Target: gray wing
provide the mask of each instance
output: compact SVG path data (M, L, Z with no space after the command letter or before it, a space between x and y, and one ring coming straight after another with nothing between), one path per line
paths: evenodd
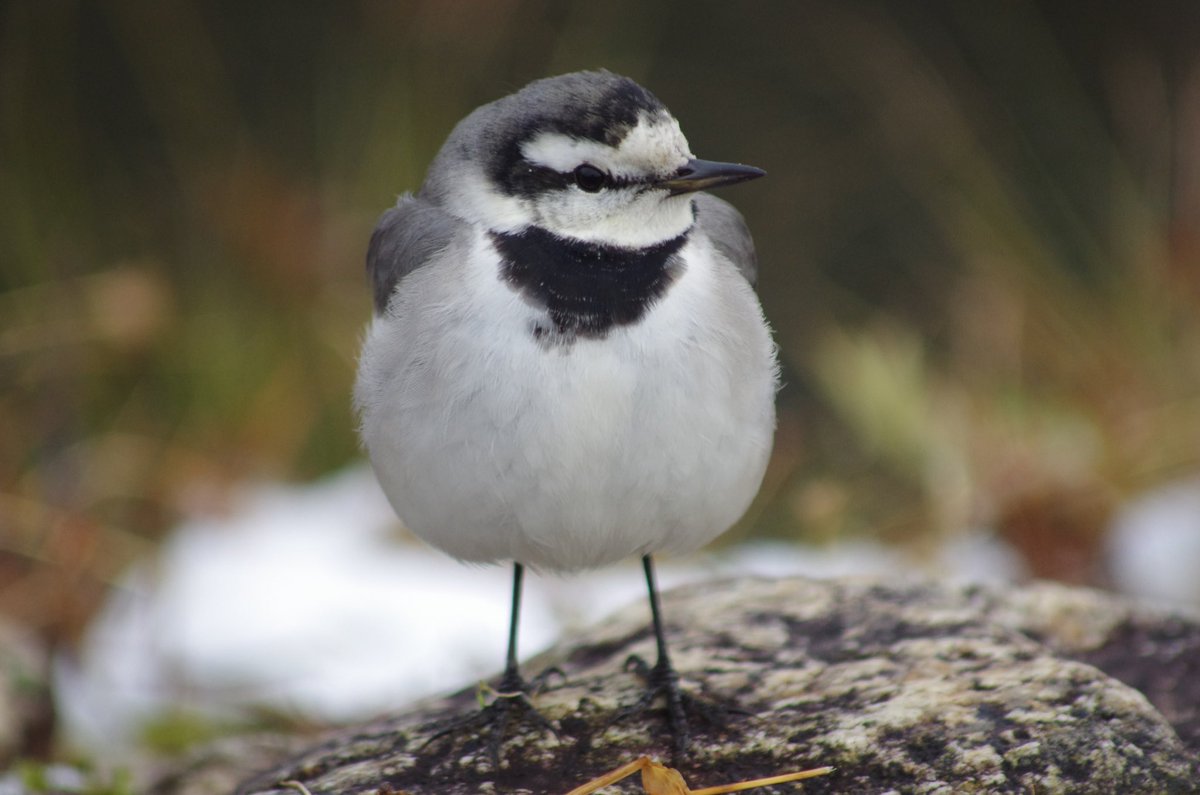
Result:
M695 197L696 219L697 226L713 241L716 248L730 260L753 287L756 283L757 275L757 261L754 244L747 226L742 216L732 205L713 195L699 192Z
M367 271L373 293L375 313L379 314L384 312L397 286L404 277L428 262L436 254L447 247L463 222L447 213L438 206L418 197L403 195L395 206L382 215L372 235L366 258Z

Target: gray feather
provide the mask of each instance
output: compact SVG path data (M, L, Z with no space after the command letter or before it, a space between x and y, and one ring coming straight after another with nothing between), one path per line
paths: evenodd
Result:
M695 198L697 227L711 239L717 249L733 263L752 286L757 283L757 259L754 244L748 228L741 213L727 202L711 194L699 193Z
M398 204L383 214L372 235L366 261L368 275L373 291L375 312L379 314L384 312L397 286L403 278L432 259L434 255L446 248L463 223L435 205L418 197L407 195L400 197Z

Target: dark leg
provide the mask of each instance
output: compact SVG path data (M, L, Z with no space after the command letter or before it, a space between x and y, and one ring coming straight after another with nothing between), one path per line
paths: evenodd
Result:
M658 591L651 556L646 554L642 560L648 591L653 625L657 646L658 659L657 666L671 670L662 619Z
M647 554L643 559L658 657L653 668L635 654L626 661L626 668L633 671L646 682L646 690L637 702L619 711L612 723L619 722L632 715L646 713L658 697L662 696L665 701L667 724L673 740L672 748L674 760L680 763L686 754L691 740L691 728L689 724L689 714L709 727L724 731L730 728L730 717L735 714L748 714L735 705L720 703L688 694L680 689L678 674L670 662L657 587L651 557Z
M657 661L653 668L643 671L648 685L648 694L650 698L662 693L666 700L668 724L674 739L674 751L679 757L685 753L690 741L690 732L684 708L683 696L679 688L678 675L671 664L669 657L652 559L650 555L645 555L642 560L647 585L653 625L657 647Z
M525 685L519 674L517 654L517 645L524 566L519 563L514 563L509 634L505 668L500 684L500 690L501 694L517 691L523 691Z
M563 671L557 667L551 667L541 672L528 682L520 675L518 665L517 646L524 567L519 563L514 563L514 571L510 618L510 625L505 667L497 691L499 697L520 697L528 701L528 694L535 693L541 690L547 679L555 675L563 677Z
M537 711L529 697L543 682L548 674L562 672L552 668L535 678L532 685L520 677L517 654L517 642L524 566L514 562L514 571L509 634L505 668L495 693L495 699L481 710L466 716L453 719L439 729L426 741L425 746L444 737L472 731L478 732L478 736L467 740L465 746L478 748L483 742L482 736L488 735L487 747L494 769L500 768L500 752L508 726L517 712L523 712L544 729L557 736L554 726Z

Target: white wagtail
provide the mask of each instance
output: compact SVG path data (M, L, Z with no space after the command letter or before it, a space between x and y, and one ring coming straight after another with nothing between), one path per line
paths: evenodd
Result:
M677 752L687 747L689 734L683 696L667 650L650 555L694 550L728 529L742 515L758 490L772 446L777 367L773 342L754 291L756 256L744 219L730 204L700 191L763 176L759 168L695 159L676 120L656 97L633 81L604 70L546 78L475 110L451 131L416 195L405 195L379 220L366 255L376 314L363 345L355 393L362 438L383 489L405 525L428 542L464 562L514 562L510 635L501 692L524 692L528 686L518 673L516 645L523 567L564 573L642 556L658 653L643 707L662 694Z

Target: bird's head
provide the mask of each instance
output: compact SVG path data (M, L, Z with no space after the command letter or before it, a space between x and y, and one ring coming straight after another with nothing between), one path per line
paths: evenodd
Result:
M514 232L534 225L562 237L636 248L678 237L694 223L690 192L760 177L762 170L742 165L699 160L693 156L676 120L655 96L630 79L605 71L574 73L536 81L514 94L480 107L456 126L432 164L422 194L444 206L451 213L496 232Z

